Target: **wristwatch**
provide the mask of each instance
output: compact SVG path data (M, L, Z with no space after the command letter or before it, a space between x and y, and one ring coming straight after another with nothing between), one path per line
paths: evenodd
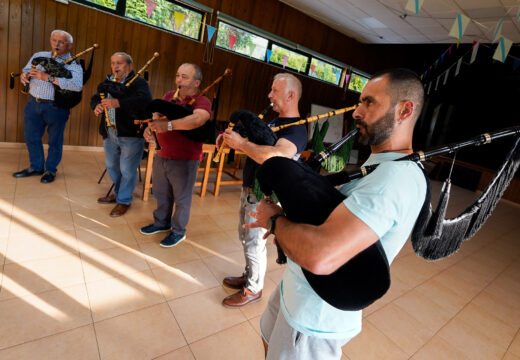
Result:
M167 126L168 131L172 131L173 129L171 121L168 121Z
M281 216L284 216L284 214L279 213L270 217L267 221L267 228L268 228L270 233L273 234L274 234L276 224L276 220Z
M52 75L50 75L48 79L48 82L53 83L55 79L56 78Z

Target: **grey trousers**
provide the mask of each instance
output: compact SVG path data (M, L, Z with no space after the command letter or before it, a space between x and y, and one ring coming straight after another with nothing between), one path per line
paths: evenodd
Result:
M270 296L266 309L260 319L260 328L262 336L267 344L269 345L266 360L340 360L342 353L342 346L346 344L350 339L331 339L321 338L305 335L294 329L288 324L280 308L280 283Z
M192 193L196 179L198 166L200 162L195 160L186 160L166 159L156 155L154 159L152 176L153 184L153 194L157 201L157 207L153 214L154 216L154 225L158 227L168 227L171 225L174 233L182 234L186 234L186 226L189 220L192 197ZM175 211L172 218L173 207L175 203Z
M246 264L244 275L246 276L247 280L246 288L256 294L263 289L264 281L267 265L267 259L266 240L262 239L267 230L262 228L250 229L244 229L242 225L256 221L254 217L249 216L249 212L254 211L259 203L253 193L247 188L243 187L241 192L239 214L239 223L238 228L239 238L242 244L244 252Z

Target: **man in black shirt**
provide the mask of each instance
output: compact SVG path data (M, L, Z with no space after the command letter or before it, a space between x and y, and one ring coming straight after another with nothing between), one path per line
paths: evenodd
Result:
M221 147L223 142L229 147L243 152L248 156L243 171L243 186L240 201L240 207L238 231L244 250L246 265L243 275L238 277L227 277L222 281L225 286L239 290L238 292L225 298L222 303L225 307L238 308L252 302L258 301L261 297L267 263L266 239L264 237L266 230L262 228L250 229L244 229L242 225L256 221L248 214L255 211L258 202L252 190L255 178L255 173L258 166L271 157L278 156L297 159L307 144L307 131L304 125L290 126L276 133L278 138L277 142L272 146L253 143L242 137L236 132L228 130L217 139L217 146ZM268 125L275 126L294 122L300 119L298 104L302 90L301 82L293 75L286 73L280 73L275 76L268 98L273 105L273 110L280 115Z

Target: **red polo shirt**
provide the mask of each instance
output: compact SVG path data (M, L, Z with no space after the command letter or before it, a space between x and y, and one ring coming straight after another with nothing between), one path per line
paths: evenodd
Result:
M176 130L161 133L157 133L157 138L163 150L157 152L158 155L164 158L182 160L197 160L201 161L203 159L202 152L202 143L196 142L189 139ZM211 104L209 99L204 96L197 96L192 109L202 109L211 114ZM182 100L176 100L175 103L183 106L187 104L194 96L187 96ZM163 100L172 101L175 91L173 90L168 92L163 96Z

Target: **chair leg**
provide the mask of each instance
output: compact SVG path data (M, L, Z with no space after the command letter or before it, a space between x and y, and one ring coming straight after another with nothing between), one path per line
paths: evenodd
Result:
M115 185L114 182L109 189L106 195L106 197L108 197L112 191Z
M107 168L105 168L100 177L98 181L98 184L100 184L107 171Z

